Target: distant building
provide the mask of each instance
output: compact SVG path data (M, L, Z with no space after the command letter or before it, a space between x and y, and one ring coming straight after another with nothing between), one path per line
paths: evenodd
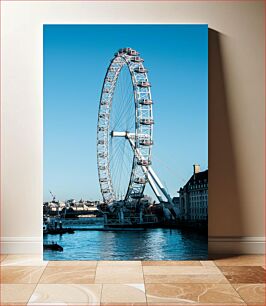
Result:
M180 188L179 193L179 215L181 220L196 221L203 221L207 220L208 216L208 170L200 172L200 165L193 165L193 174L184 187Z

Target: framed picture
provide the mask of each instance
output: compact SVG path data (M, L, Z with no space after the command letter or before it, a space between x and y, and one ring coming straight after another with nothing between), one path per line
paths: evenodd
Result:
M43 216L44 259L49 260L186 260L207 258L208 252L208 43L208 24L182 25L178 24L64 25L45 24L43 28L44 88L44 173Z

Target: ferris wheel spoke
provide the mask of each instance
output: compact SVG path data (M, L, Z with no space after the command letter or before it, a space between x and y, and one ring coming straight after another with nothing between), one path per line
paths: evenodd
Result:
M119 160L119 152L118 154L119 150L118 149L115 153L113 158L110 162L110 166L113 167L115 164L116 166L117 160Z
M127 94L130 88L131 90L132 88L132 83L131 79L129 79L130 74L129 73L125 73L124 71L124 75L123 77L124 81L123 82L124 86L123 87L124 91L123 100L125 100L127 96Z
M122 187L121 183L121 179L123 172L123 163L121 163L121 159L119 159L116 165L116 171L114 175L114 184L117 190L121 191ZM122 152L121 150L120 157L122 153Z
M125 90L125 94L123 99L125 100L123 101L126 101L128 96L129 96L131 89L132 91L132 87L133 85L131 80L129 83L128 81L127 88Z
M111 153L115 152L115 151L119 144L119 142L115 141L114 141L112 137L110 137L109 148L110 146L109 151L109 152L113 152ZM109 158L110 161L111 159L113 156L113 155Z
M123 168L124 160L124 155L125 145L125 141L124 143L122 153L122 162L120 164L120 168ZM118 182L118 186L121 186L121 181L122 169L120 169L119 178Z
M133 155L132 153L127 152L125 155L125 157L126 161L132 165Z
M128 96L130 96L134 94L133 90L132 92L133 85L132 80L129 80L127 83L127 87L126 85L124 100L126 101Z
M124 114L125 114L125 110L126 104L127 103L124 102L120 103L119 108L119 113L117 117L116 118L116 122L115 126L119 125L117 124L120 123L123 118Z
M118 124L118 121L119 123L122 117L122 113L124 108L123 105L123 104L120 100L120 104L118 101L119 105L119 109L118 107L116 118L114 120L113 125L114 129Z
M120 178L118 184L119 186L123 186L121 184L121 179L122 177L127 180L129 180L129 174L130 174L128 170L128 165L126 152L127 148L126 148L128 144L124 140L122 148L120 146L120 149L122 149L122 153L121 150L119 155L121 157L118 161L120 165L119 166L118 172L120 172Z
M118 125L118 123L119 123L125 119L125 114L131 109L127 107L130 101L133 97L133 94L129 95L130 92L130 89L132 89L132 81L128 82L128 83L126 91L124 89L123 92L121 100L120 98L119 109L119 114L120 115L116 116L116 120L117 124L114 127ZM121 84L121 82L118 83ZM128 97L129 96L129 99Z
M123 109L122 107L124 102L125 88L125 84L123 80L124 78L125 72L125 68L122 68L121 72L121 76L119 76L118 81L118 83L120 91L118 96L119 102L118 104L117 104L119 108L118 109L120 114L121 109L122 111Z
M131 97L130 97L127 102L126 107L123 109L118 121L117 122L114 126L114 128L118 128L121 123L123 123L123 122L127 116L126 116L127 114L130 118L130 116L134 115L134 111L133 114L129 112L130 108L131 108L130 101L133 98ZM127 119L126 119L127 121L129 120Z
M115 148L113 148L112 153L112 155L110 159L110 163L118 154L119 150L119 143L117 143Z
M127 125L127 130L130 131L132 130L133 132L135 125L135 121L133 120L127 120L126 127ZM135 105L134 98L132 98L132 101L129 101L130 108L129 111L130 115L132 112L135 116L135 110L134 103Z
M113 164L119 164L119 163L121 159L121 144L117 147L113 162Z
M117 158L113 161L111 169L112 173L111 171L111 177L113 181L113 183L117 190L116 180L118 171L119 171L119 166L118 162L119 158Z

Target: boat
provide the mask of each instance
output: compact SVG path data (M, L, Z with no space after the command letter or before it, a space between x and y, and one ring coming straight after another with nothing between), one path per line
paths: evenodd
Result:
M59 234L61 235L66 233L70 234L74 234L76 232L71 228L48 228L45 233L46 234L51 234L51 235L55 234Z
M43 245L43 249L45 250L49 250L62 252L63 251L63 247L57 244L58 243L51 242L53 243L44 243Z
M61 219L56 218L52 219L48 217L44 217L43 222L43 234L60 234L60 235L68 233L69 234L73 234L75 233L73 229L68 227L69 228L63 228ZM58 225L59 222L59 227Z

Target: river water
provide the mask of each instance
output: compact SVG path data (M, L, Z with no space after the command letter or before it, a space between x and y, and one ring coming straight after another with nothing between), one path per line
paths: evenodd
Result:
M73 234L55 235L44 235L44 242L56 242L64 248L63 252L59 252L47 250L44 251L44 260L186 260L207 259L208 253L208 249L207 234L204 235L175 229L165 229L157 228L155 229L149 229L138 231L77 231Z

